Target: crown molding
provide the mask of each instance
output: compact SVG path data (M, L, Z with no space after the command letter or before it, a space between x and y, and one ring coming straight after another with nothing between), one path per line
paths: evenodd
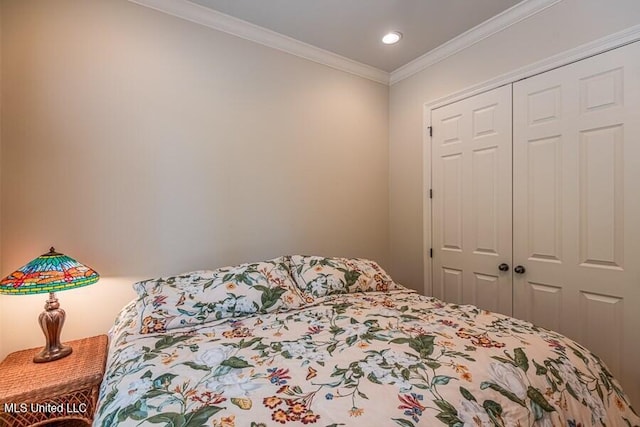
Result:
M562 52L549 57L474 85L446 96L428 101L423 105L429 111L489 90L546 72L590 57L614 49L636 42L640 42L640 23L615 33Z
M147 7L226 33L318 63L387 85L389 84L389 73L379 69L350 59L326 50L322 49L270 30L191 2L187 0L128 0L134 3Z
M220 31L321 64L387 85L396 83L445 59L491 36L554 5L563 0L526 0L489 19L451 40L389 73L374 67L361 63L248 22L186 0L130 0L128 1Z
M434 49L391 72L390 77L390 84L392 85L417 73L503 30L542 11L563 0L526 0L489 19Z

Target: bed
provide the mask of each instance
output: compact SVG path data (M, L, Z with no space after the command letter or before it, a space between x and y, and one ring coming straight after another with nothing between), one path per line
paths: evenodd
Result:
M262 262L142 281L134 285L139 297L123 308L111 332L110 350L94 426L257 427L286 425L359 426L639 426L640 420L620 386L599 358L577 343L561 335L519 320L466 305L454 305L421 295L394 282L375 262L359 259L288 256Z

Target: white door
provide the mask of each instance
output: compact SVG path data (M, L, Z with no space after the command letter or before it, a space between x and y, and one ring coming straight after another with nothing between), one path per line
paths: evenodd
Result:
M476 305L481 308L510 315L512 311L512 284L511 275L512 237L511 223L512 219L512 153L511 84L437 109L432 111L432 177L433 199L432 205L433 231L433 295L448 302ZM501 264L510 269L505 271L498 270Z
M514 189L514 264L525 268L524 274L514 274L514 316L560 332L576 340L602 358L636 405L640 403L640 43L636 43L518 82L514 84Z

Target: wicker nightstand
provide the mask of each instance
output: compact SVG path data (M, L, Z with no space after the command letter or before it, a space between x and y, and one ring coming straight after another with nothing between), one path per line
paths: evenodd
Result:
M106 362L108 339L106 335L102 335L70 342L74 352L67 357L56 361L36 364L32 360L39 348L20 351L10 354L0 365L0 427L11 426L19 426L46 425L46 421L65 420L81 420L90 425L94 415L100 386L103 376Z

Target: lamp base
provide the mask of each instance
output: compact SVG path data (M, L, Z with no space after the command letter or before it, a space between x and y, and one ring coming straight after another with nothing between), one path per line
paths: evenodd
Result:
M60 359L69 355L72 353L72 348L61 344L60 339L60 333L66 317L65 311L59 307L58 299L52 291L45 305L45 310L39 315L39 322L46 339L46 345L44 349L33 358L34 363L42 363L49 362Z
M63 358L71 354L72 352L72 347L62 345L57 348L44 348L42 351L35 355L33 361L36 363L42 363L49 362Z

